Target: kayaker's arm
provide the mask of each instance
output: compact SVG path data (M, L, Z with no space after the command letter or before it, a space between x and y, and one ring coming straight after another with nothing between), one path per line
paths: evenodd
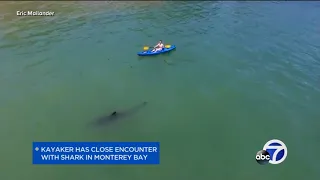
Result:
M155 47L154 45L154 49L158 47L159 45L158 43Z

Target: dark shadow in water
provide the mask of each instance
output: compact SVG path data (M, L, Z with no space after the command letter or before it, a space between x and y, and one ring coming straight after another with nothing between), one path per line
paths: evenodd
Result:
M95 121L90 123L90 125L99 126L103 126L108 125L111 123L128 118L128 117L132 116L137 113L144 107L149 103L146 102L144 102L137 105L126 110L120 111L115 111L108 115L103 116L96 119L95 120Z
M26 65L25 68L26 69L28 69L42 64L50 60L51 59L48 58L41 60L31 64Z

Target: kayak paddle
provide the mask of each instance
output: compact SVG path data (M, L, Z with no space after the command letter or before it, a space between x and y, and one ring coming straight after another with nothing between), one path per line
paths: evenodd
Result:
M146 50L150 49L151 48L155 48L153 47L144 46L143 49ZM172 46L170 45L165 45L165 48L170 48Z

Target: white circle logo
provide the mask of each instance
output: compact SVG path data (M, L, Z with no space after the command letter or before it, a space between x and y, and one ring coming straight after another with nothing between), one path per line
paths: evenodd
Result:
M264 145L263 150L267 151L270 155L270 158L269 163L272 164L279 164L283 162L286 158L288 153L286 145L280 140L276 139L271 139L273 140L270 140Z

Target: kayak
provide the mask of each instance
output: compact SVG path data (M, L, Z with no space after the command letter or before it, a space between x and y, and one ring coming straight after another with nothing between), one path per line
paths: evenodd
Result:
M173 50L177 47L174 45L172 45L168 48L164 48L160 51L152 52L152 49L146 51L138 52L137 54L140 56L148 56L160 54L168 52Z

